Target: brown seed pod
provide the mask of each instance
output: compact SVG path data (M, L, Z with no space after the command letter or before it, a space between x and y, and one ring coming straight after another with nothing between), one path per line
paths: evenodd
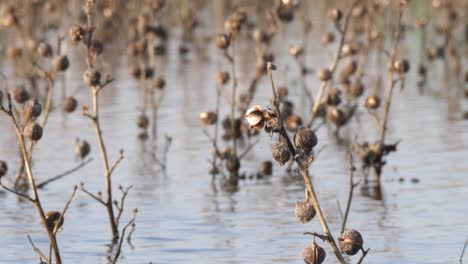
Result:
M83 75L83 80L86 85L91 86L95 86L100 85L101 75L102 74L98 71L94 70L86 70Z
M146 67L148 68L145 68L145 77L146 79L150 79L153 78L154 74L154 68L150 67Z
M303 259L306 264L319 264L323 263L326 257L326 253L324 249L314 243L313 244L307 247L302 251L302 255Z
M218 84L220 85L224 85L230 80L230 76L228 72L225 71L221 71L217 73L216 78Z
M165 86L166 82L165 81L162 77L159 76L157 77L153 80L153 84L154 86L155 87L160 90L163 90Z
M313 148L317 145L318 141L317 137L314 131L308 128L303 127L298 130L294 136L293 140L296 147L303 150L307 154L311 152Z
M337 126L341 126L345 124L346 122L346 116L344 112L342 110L335 107L331 107L331 108L328 112L327 117L329 121L333 123Z
M263 161L261 164L261 168L260 170L262 174L267 175L271 175L272 173L272 167L273 165L271 161Z
M149 121L148 117L144 114L142 114L138 116L137 121L137 125L139 128L146 129L148 127Z
M380 98L376 95L370 95L372 96L368 96L365 101L364 106L369 109L377 109L380 105Z
M82 40L85 34L85 31L82 26L78 25L75 25L71 27L69 31L70 38L72 42L77 42Z
M139 79L141 75L141 69L137 66L131 66L129 69L129 71L130 75L136 79Z
M24 119L28 121L33 120L39 116L42 112L42 107L38 100L34 98L35 99L31 99L26 102L23 107L23 113Z
M8 166L6 162L4 161L0 161L0 178L4 176L8 171Z
M279 165L283 165L290 160L291 156L291 153L286 143L282 142L278 142L272 146L272 155L275 160L281 164Z
M67 70L70 65L70 62L67 56L66 55L62 55L54 59L53 64L54 69L58 72L59 71L63 71Z
M281 21L285 23L289 23L290 22L294 19L294 15L293 11L289 8L278 8L277 11L277 15L280 20Z
M13 96L15 101L21 104L27 101L30 97L30 95L26 88L23 86L18 86L14 88L13 92Z
M304 51L302 47L298 46L292 46L294 47L290 47L289 50L290 55L292 55L292 56L297 58L298 57L302 55Z
M323 45L327 45L334 42L335 38L335 35L332 33L328 32L323 34L321 40Z
M398 73L400 74L404 74L408 72L410 68L410 65L408 61L404 59L402 60L396 60L393 64L393 70Z
M73 97L71 96L67 96L69 97L64 98L62 102L62 108L65 112L69 113L73 112L76 108L78 103L77 104L77 100Z
M200 119L204 125L209 126L215 124L217 121L217 115L216 113L211 111L206 111L208 112L204 112L200 113Z
M357 231L353 229L348 229L338 238L339 244L341 251L348 255L355 255L361 248L363 244L363 239L360 233Z
M316 211L311 204L311 203L306 200L304 201L297 201L295 207L295 215L298 220L302 223L306 223L311 221L314 217L316 215Z
M49 44L45 42L40 42L37 48L37 53L41 56L46 58L51 57L53 52L52 50L52 46Z
M363 84L359 82L353 81L353 82L350 87L350 94L354 97L359 97L363 94L364 90L364 88Z
M60 226L61 228L64 222L64 218L62 217L61 219L61 213L60 213L57 211L48 211L45 216L46 218L46 222L49 229L50 230L54 230L54 229L58 222L57 230ZM57 221L61 220L60 221L60 222Z
M341 91L335 88L330 88L328 91L328 93L325 99L325 103L328 105L335 106L339 105L341 102Z
M288 88L285 86L279 86L276 90L276 92L278 96L283 102L286 97L287 97L288 93Z
M341 73L342 74L348 77L352 75L356 72L357 68L357 62L355 60L351 60L342 68Z
M330 70L326 68L325 68L318 70L316 77L321 81L327 81L331 80L332 76L332 74Z
M41 139L43 131L42 127L39 124L35 123L29 123L24 129L23 133L29 140L33 141L37 141Z
M225 50L229 47L230 43L230 39L229 35L225 34L218 34L215 41L216 42L216 46L220 49Z
M291 115L290 115L286 118L285 122L287 130L294 132L303 124L301 117L297 115L293 114Z
M249 108L246 112L246 113L245 117L251 128L262 129L264 124L265 119L264 116L264 110L258 105L254 105L253 107Z
M330 9L327 13L327 18L333 22L335 22L335 23L340 21L343 15L341 10L340 10L336 8L332 8L334 9Z
M9 27L17 24L18 22L18 18L17 18L15 10L13 6L6 6L2 11L1 18L1 22L4 27Z
M90 144L85 140L80 140L78 138L75 147L75 153L79 158L84 159L90 152Z
M271 40L272 36L266 32L258 29L255 29L253 33L253 38L257 45L259 45L263 43L265 44L269 44Z
M9 59L14 60L15 60L21 57L23 53L21 48L13 47L12 47L7 50L7 55Z

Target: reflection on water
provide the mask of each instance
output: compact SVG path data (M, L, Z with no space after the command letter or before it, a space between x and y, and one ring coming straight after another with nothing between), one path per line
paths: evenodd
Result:
M138 130L135 124L140 97L136 84L128 74L125 57L106 55L117 81L103 92L103 128L111 160L117 157L119 148L125 149L125 158L115 175L114 181L124 186L135 186L128 197L127 208L139 207L136 231L132 239L133 247L125 244L121 263L300 263L300 252L311 240L301 234L306 231L322 231L318 221L303 225L296 222L293 204L304 196L300 177L288 174L275 163L273 176L260 180L241 181L238 192L226 193L213 183L209 174L210 145L199 124L198 113L214 106L215 81L214 74L222 66L212 43L202 53L192 52L182 59L177 52L176 41L170 45L168 57L160 61L167 83L166 96L160 111L158 134L162 146L164 133L173 136L173 141L168 158L167 176L154 163L154 150L149 142L140 142L137 138ZM465 202L468 198L468 162L468 121L448 120L447 103L443 97L420 96L413 81L408 80L406 91L396 95L390 122L390 140L402 140L395 155L390 156L383 177L384 184L380 189L360 185L356 190L347 226L360 230L370 251L367 263L453 263L457 261L468 232L468 208ZM100 205L79 191L66 216L64 227L58 235L64 260L68 263L105 263L112 249L109 245L110 237L105 214ZM30 234L38 247L47 248L47 240L33 207L13 196L0 191L1 210L0 215L0 263L33 263L38 259L29 247L26 236ZM76 137L95 142L91 124L77 112L67 117L52 111L45 136L38 145L34 162L35 174L42 179L55 175L76 165L73 148ZM325 125L319 132L319 148L325 147L310 170L326 215L335 234L339 231L341 220L338 212L337 201L344 207L348 190L347 144L338 144ZM76 173L45 188L41 195L47 210L62 208L74 185L84 181L93 193L103 186L102 169L97 150L92 149L94 161ZM290 84L292 100L299 106L303 97L295 67L290 58L285 56L287 47L300 39L293 23L282 32L275 45L278 52L276 64L283 70L288 64L288 78L278 75L278 82ZM8 159L12 169L20 164L14 137L9 126L0 126L0 159ZM243 171L254 174L261 161L270 159L270 142L263 136L260 142L243 163ZM77 89L76 97L83 104L89 104L89 91L80 86L82 65L73 65L66 78L71 91ZM342 131L348 140L355 138L354 131L363 131L359 139L373 138L375 129L365 113L360 113L358 122L353 123L352 128ZM249 58L253 52L247 48L241 52L241 90L248 85L254 64ZM308 62L312 65L322 65L330 57L312 42ZM267 104L270 89L267 80L261 80L255 103ZM436 90L444 81L442 77L431 82L431 89ZM223 22L205 20L208 30ZM318 87L317 81L312 76L308 80L310 87ZM311 39L319 39L321 31L311 33ZM330 251L327 263L335 262ZM71 54L71 61L79 61L76 54ZM409 44L417 39L406 38L404 43ZM409 54L411 59L417 59L420 54ZM122 221L130 218L129 209ZM8 124L2 114L0 123ZM306 113L307 109L298 109L299 113Z

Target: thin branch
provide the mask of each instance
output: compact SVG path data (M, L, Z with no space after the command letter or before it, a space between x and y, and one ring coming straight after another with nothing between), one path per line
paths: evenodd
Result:
M468 244L468 239L467 239L464 244L464 246L460 256L459 261L461 263L463 263L463 257Z
M108 173L109 175L113 175L112 174L115 169L123 159L124 157L123 153L124 153L123 149L122 148L119 152L119 157L114 163L111 167Z
M107 206L106 202L103 201L102 198L101 198L97 196L85 189L84 185L85 184L81 183L81 188L80 188L83 192L87 194L91 197L93 198L100 203L105 206Z
M367 255L370 250L370 248L369 248L366 250L365 251L361 245L361 248L362 254L358 262L357 263L357 264L361 264L362 263L364 259Z
M60 217L56 223L53 230L53 234L55 235L58 229L60 224L64 218L64 216L70 205L75 195L78 188L78 186L74 184L72 193L64 207L60 215Z
M121 251L121 249L125 235L125 233L128 227L134 224L135 220L136 220L136 216L138 212L138 209L135 208L133 211L133 215L130 221L126 224L122 230L122 232L119 243L117 249L114 259L112 263L114 264L118 262L117 261L120 255Z
M344 232L349 213L351 205L354 189L359 183L356 183L356 185L353 181L354 172L356 169L354 165L353 157L350 151L349 153L349 164L350 168L349 169L350 181L349 194L347 204L344 215L340 233L342 234Z
M124 209L124 206L125 200L131 188L133 188L133 185L131 185L124 190L120 185L119 188L121 191L122 192L122 196L120 202L120 206L116 201L115 203L116 208L117 206L118 212L116 219L116 223L118 227L122 213Z
M14 194L22 198L29 200L29 201L34 203L34 199L29 196L30 195L20 193L14 190L7 187L2 183L0 181L0 186L4 188L5 190Z
M27 236L30 243L33 249L38 255L41 259L45 260L48 263L50 263L50 260L41 252L39 248L36 247L32 240L30 236L29 235Z
M304 232L303 235L314 235L312 236L317 237L324 241L328 242L330 241L330 237L326 236L327 235L322 235L315 232Z
M40 189L44 187L48 184L55 181L60 179L64 177L77 171L89 163L93 160L93 158L89 158L81 163L75 167L57 175L37 185L37 188Z

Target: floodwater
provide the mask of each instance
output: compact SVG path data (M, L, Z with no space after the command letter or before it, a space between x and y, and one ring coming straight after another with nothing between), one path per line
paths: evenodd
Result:
M113 179L116 198L119 193L117 186L133 186L127 200L123 223L130 218L132 207L140 209L130 245L125 241L120 263L302 263L300 253L312 240L302 232L322 232L317 218L307 224L299 224L294 217L294 202L303 198L300 176L287 176L284 169L275 163L272 177L241 181L237 193L223 192L209 174L210 143L198 119L199 112L214 109L215 71L229 68L211 42L205 47L190 46L192 51L183 58L178 53L178 40L171 39L167 57L158 59L160 73L166 78L166 91L158 122L159 146L163 145L163 135L168 134L174 139L168 155L167 174L162 173L151 157L151 141L141 142L137 137L139 130L136 126L140 96L137 84L128 74L126 56L114 55L124 44L109 47L104 57L116 81L102 92L102 124L110 161L116 159L120 148L125 149L125 158L115 172ZM431 64L430 81L425 94L421 95L416 87L416 65L410 72L404 92L395 94L389 125L389 142L401 140L398 151L390 155L384 169L382 190L356 188L347 227L359 230L364 238L364 246L371 249L365 261L369 263L457 263L468 233L468 161L468 123L450 111L441 61ZM34 153L34 172L39 182L78 165L74 155L74 142L77 137L88 140L92 145L92 162L77 172L39 191L46 210L61 210L72 191L72 186L83 181L91 192L104 191L103 171L91 122L78 111L66 116L59 111L53 111L43 137ZM65 217L65 224L57 235L64 263L106 263L110 254L110 229L104 208L79 190ZM27 240L28 233L43 252L48 250L48 240L33 206L2 190L0 194L0 263L39 263ZM323 148L310 170L320 203L336 238L341 225L337 201L344 210L348 193L349 182L346 144L338 144L325 125L319 131L319 148ZM278 36L274 45L277 56L275 63L279 68L274 77L278 85L286 81L290 88L290 99L296 103L299 113L305 113L297 66L287 55L287 47L298 42L299 31L291 24ZM10 183L20 162L12 129L3 114L0 118L0 159L8 161L10 170L4 182ZM80 55L69 48L72 65L65 77L68 91L75 91L81 105L92 103L89 90L82 85L81 76L83 67ZM341 134L348 139L372 140L376 138L375 126L361 107L358 118ZM255 173L263 160L271 160L269 137L263 132L260 141L242 162L242 172ZM331 61L327 50L317 44L321 31L318 21L312 33L307 61L314 69L325 65ZM240 89L245 90L252 76L255 63L251 48L240 46ZM417 32L404 40L406 53L412 62L417 62L420 54ZM265 78L261 81L254 104L267 105L270 94L269 84ZM336 263L335 257L326 243L318 241L327 251L326 263ZM226 88L223 97L223 113L227 113L230 91ZM316 93L319 84L312 74L307 81ZM221 21L214 21L213 32L220 29ZM337 46L332 45L329 50L333 54ZM349 259L356 263L359 255ZM61 98L58 87L56 99Z

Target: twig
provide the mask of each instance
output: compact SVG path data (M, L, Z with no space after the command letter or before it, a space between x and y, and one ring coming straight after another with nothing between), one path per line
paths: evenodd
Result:
M344 232L349 213L351 205L354 189L359 183L354 183L353 181L354 171L356 170L351 152L349 152L349 160L350 170L349 168L350 181L349 194L346 208L340 233L342 234Z
M59 227L60 223L64 217L64 216L70 205L75 195L78 188L78 186L74 184L72 193L65 205L60 215L60 217L56 222L55 227L54 225L53 231L54 235L55 235Z
M1 182L0 180L0 186L4 188L5 190L14 194L25 199L29 200L30 202L34 202L34 199L29 196L30 195L20 193L14 190L9 188L2 183Z
M30 243L33 249L38 255L41 259L45 260L48 264L51 263L49 259L41 252L39 248L36 247L31 238L29 234L28 236L27 236Z
M357 263L357 264L361 264L362 263L364 259L367 255L370 250L370 248L369 248L366 250L365 251L361 245L362 256L361 254L361 256Z
M465 240L467 241L465 241L463 249L460 256L459 261L461 263L463 263L463 257L468 244L468 239Z
M327 235L322 235L315 232L304 232L303 235L314 235L312 236L317 237L324 241L328 242L330 241L330 237L326 236Z
M125 200L128 194L128 193L133 186L134 185L131 185L124 190L122 186L119 186L120 191L121 189L122 195L120 202L120 206L117 202L118 201L114 201L114 205L117 207L118 211L117 218L116 216L116 221L117 225L119 225L120 219L121 216L123 211L124 207Z
M93 194L87 190L85 189L84 184L85 183L81 183L81 190L85 193L89 195L89 196L93 198L97 201L103 205L107 207L106 201L105 203L102 199L102 198L99 197Z
M131 220L126 224L122 230L122 235L121 235L119 243L117 249L114 259L112 263L115 264L117 261L120 255L121 251L121 249L126 230L129 226L133 225L135 221L137 213L138 213L138 209L135 208L133 211L133 215Z
M60 179L79 170L79 169L83 167L89 163L93 160L93 158L89 158L81 163L75 167L71 169L57 175L37 185L37 188L40 189L44 187L48 184L52 182Z

